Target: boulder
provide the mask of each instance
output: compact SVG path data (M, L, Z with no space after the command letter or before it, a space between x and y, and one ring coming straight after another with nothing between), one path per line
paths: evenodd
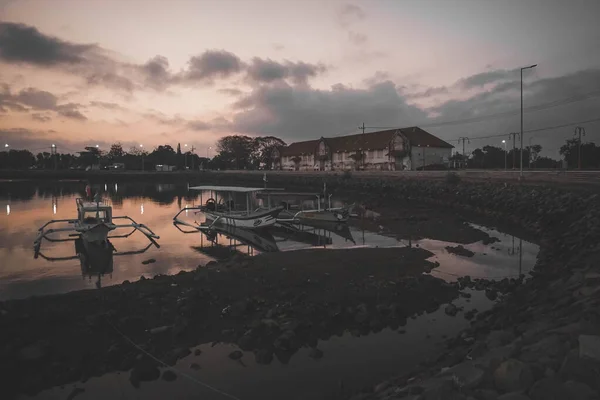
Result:
M558 381L557 379L551 378L543 378L535 383L532 387L529 392L529 397L533 400L557 400L568 399L568 392L562 382Z
M521 361L513 359L508 359L500 364L494 372L494 381L497 389L503 392L510 392L527 390L533 383L533 375L529 366Z
M455 316L458 312L458 308L453 304L448 304L445 308L445 313L450 316Z
M243 353L241 351L237 350L236 350L232 352L227 356L231 359L234 360L238 360L242 358L243 357Z
M257 364L267 365L271 363L273 359L273 352L267 349L261 349L256 351L255 352L255 360Z
M585 358L600 362L600 336L592 335L579 335L579 355L581 358Z
M162 375L162 379L165 381L170 382L175 381L177 378L177 374L171 370L165 370Z
M600 398L597 392L590 388L587 384L573 381L569 381L564 384L567 394L567 399L572 400L596 400Z
M468 389L473 388L477 386L482 382L485 373L483 369L477 367L470 362L465 362L449 368L440 374L440 376L446 376L451 377L454 381L459 387Z

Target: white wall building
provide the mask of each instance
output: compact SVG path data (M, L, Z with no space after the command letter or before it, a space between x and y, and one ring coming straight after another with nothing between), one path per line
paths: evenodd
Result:
M448 166L452 150L454 146L417 127L410 127L369 133L320 139L293 143L286 147L277 148L273 152L273 168L285 170L356 170L360 169L377 170L416 170L427 166L440 165Z

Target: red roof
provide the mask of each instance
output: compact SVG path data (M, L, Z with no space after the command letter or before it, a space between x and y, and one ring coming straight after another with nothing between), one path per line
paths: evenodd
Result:
M325 138L324 139L333 152L343 151L348 152L355 151L359 149L367 150L384 149L388 147L396 132L399 131L409 140L411 146L422 147L455 148L454 146L418 127L408 127L374 132L363 134L362 133L344 136ZM320 139L293 143L288 146L281 149L281 156L293 156L305 154L314 154Z

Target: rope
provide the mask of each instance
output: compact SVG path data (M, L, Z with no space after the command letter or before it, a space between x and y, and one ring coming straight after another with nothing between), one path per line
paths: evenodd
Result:
M234 400L242 400L235 396L222 391L203 382L175 368L171 367L142 348L138 345L132 340L123 333L106 318L106 320L111 327L121 336L128 342L140 351L160 364L165 367L175 371L180 375L206 388L224 396Z

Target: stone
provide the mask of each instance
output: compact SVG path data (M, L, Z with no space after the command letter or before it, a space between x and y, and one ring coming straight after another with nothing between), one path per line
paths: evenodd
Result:
M531 400L529 397L521 393L517 392L511 392L513 393L508 393L500 396L496 399L499 400Z
M529 392L529 397L533 400L562 400L568 398L568 393L566 389L563 384L559 380L552 378L543 378L535 383L532 387Z
M151 361L141 361L131 370L130 377L131 382L137 382L152 381L157 380L160 376L160 371L155 364Z
M487 345L490 349L505 345L511 342L515 339L515 335L509 331L498 330L494 330L496 331L491 331L488 335L486 342Z
M445 308L445 313L450 316L455 316L458 312L458 308L453 304L448 304Z
M33 361L40 360L46 354L46 350L44 345L40 342L26 346L19 351L19 355L21 359L29 361Z
M171 370L165 370L162 375L162 379L165 381L170 382L175 381L177 378L177 374Z
M198 356L203 352L199 349L195 349L197 350L194 350L194 356Z
M232 352L227 356L231 359L234 360L238 360L242 358L243 357L243 353L241 351L237 350L236 350Z
M584 383L588 385L593 389L600 392L600 383L598 377L600 374L600 365L592 360L587 358L579 358L579 349L572 349L565 357L559 371L559 376L563 381L572 380Z
M592 335L579 335L579 356L582 358L586 358L591 359L597 362L600 362L600 336Z
M491 288L489 288L485 290L485 294L488 299L492 301L496 300L498 296L498 294L496 290Z
M447 376L451 377L457 385L461 388L465 388L469 389L478 386L482 382L485 373L484 370L477 367L470 362L465 362L449 368L440 374L440 376Z
M319 359L323 357L323 351L317 348L312 348L310 352L309 353L309 357L316 360Z
M488 389L479 389L474 392L474 395L476 399L481 400L497 400L499 395L496 391Z
M273 359L273 352L267 349L261 349L257 351L255 351L255 360L257 364L267 365L271 363Z
M153 258L148 259L143 261L142 262L143 265L147 265L153 263L154 263L157 261Z
M158 334L163 333L168 331L171 327L170 325L165 325L167 326L162 326L150 329L149 333L154 334Z
M508 359L500 364L494 372L494 381L497 389L504 392L509 392L527 390L533 383L533 375L529 366L521 361L513 359Z
M567 381L564 385L568 395L567 399L572 400L595 400L600 398L599 394L592 389L587 384L579 382L571 381Z
M190 369L195 370L200 370L201 368L199 364L195 363L191 363L190 365Z

